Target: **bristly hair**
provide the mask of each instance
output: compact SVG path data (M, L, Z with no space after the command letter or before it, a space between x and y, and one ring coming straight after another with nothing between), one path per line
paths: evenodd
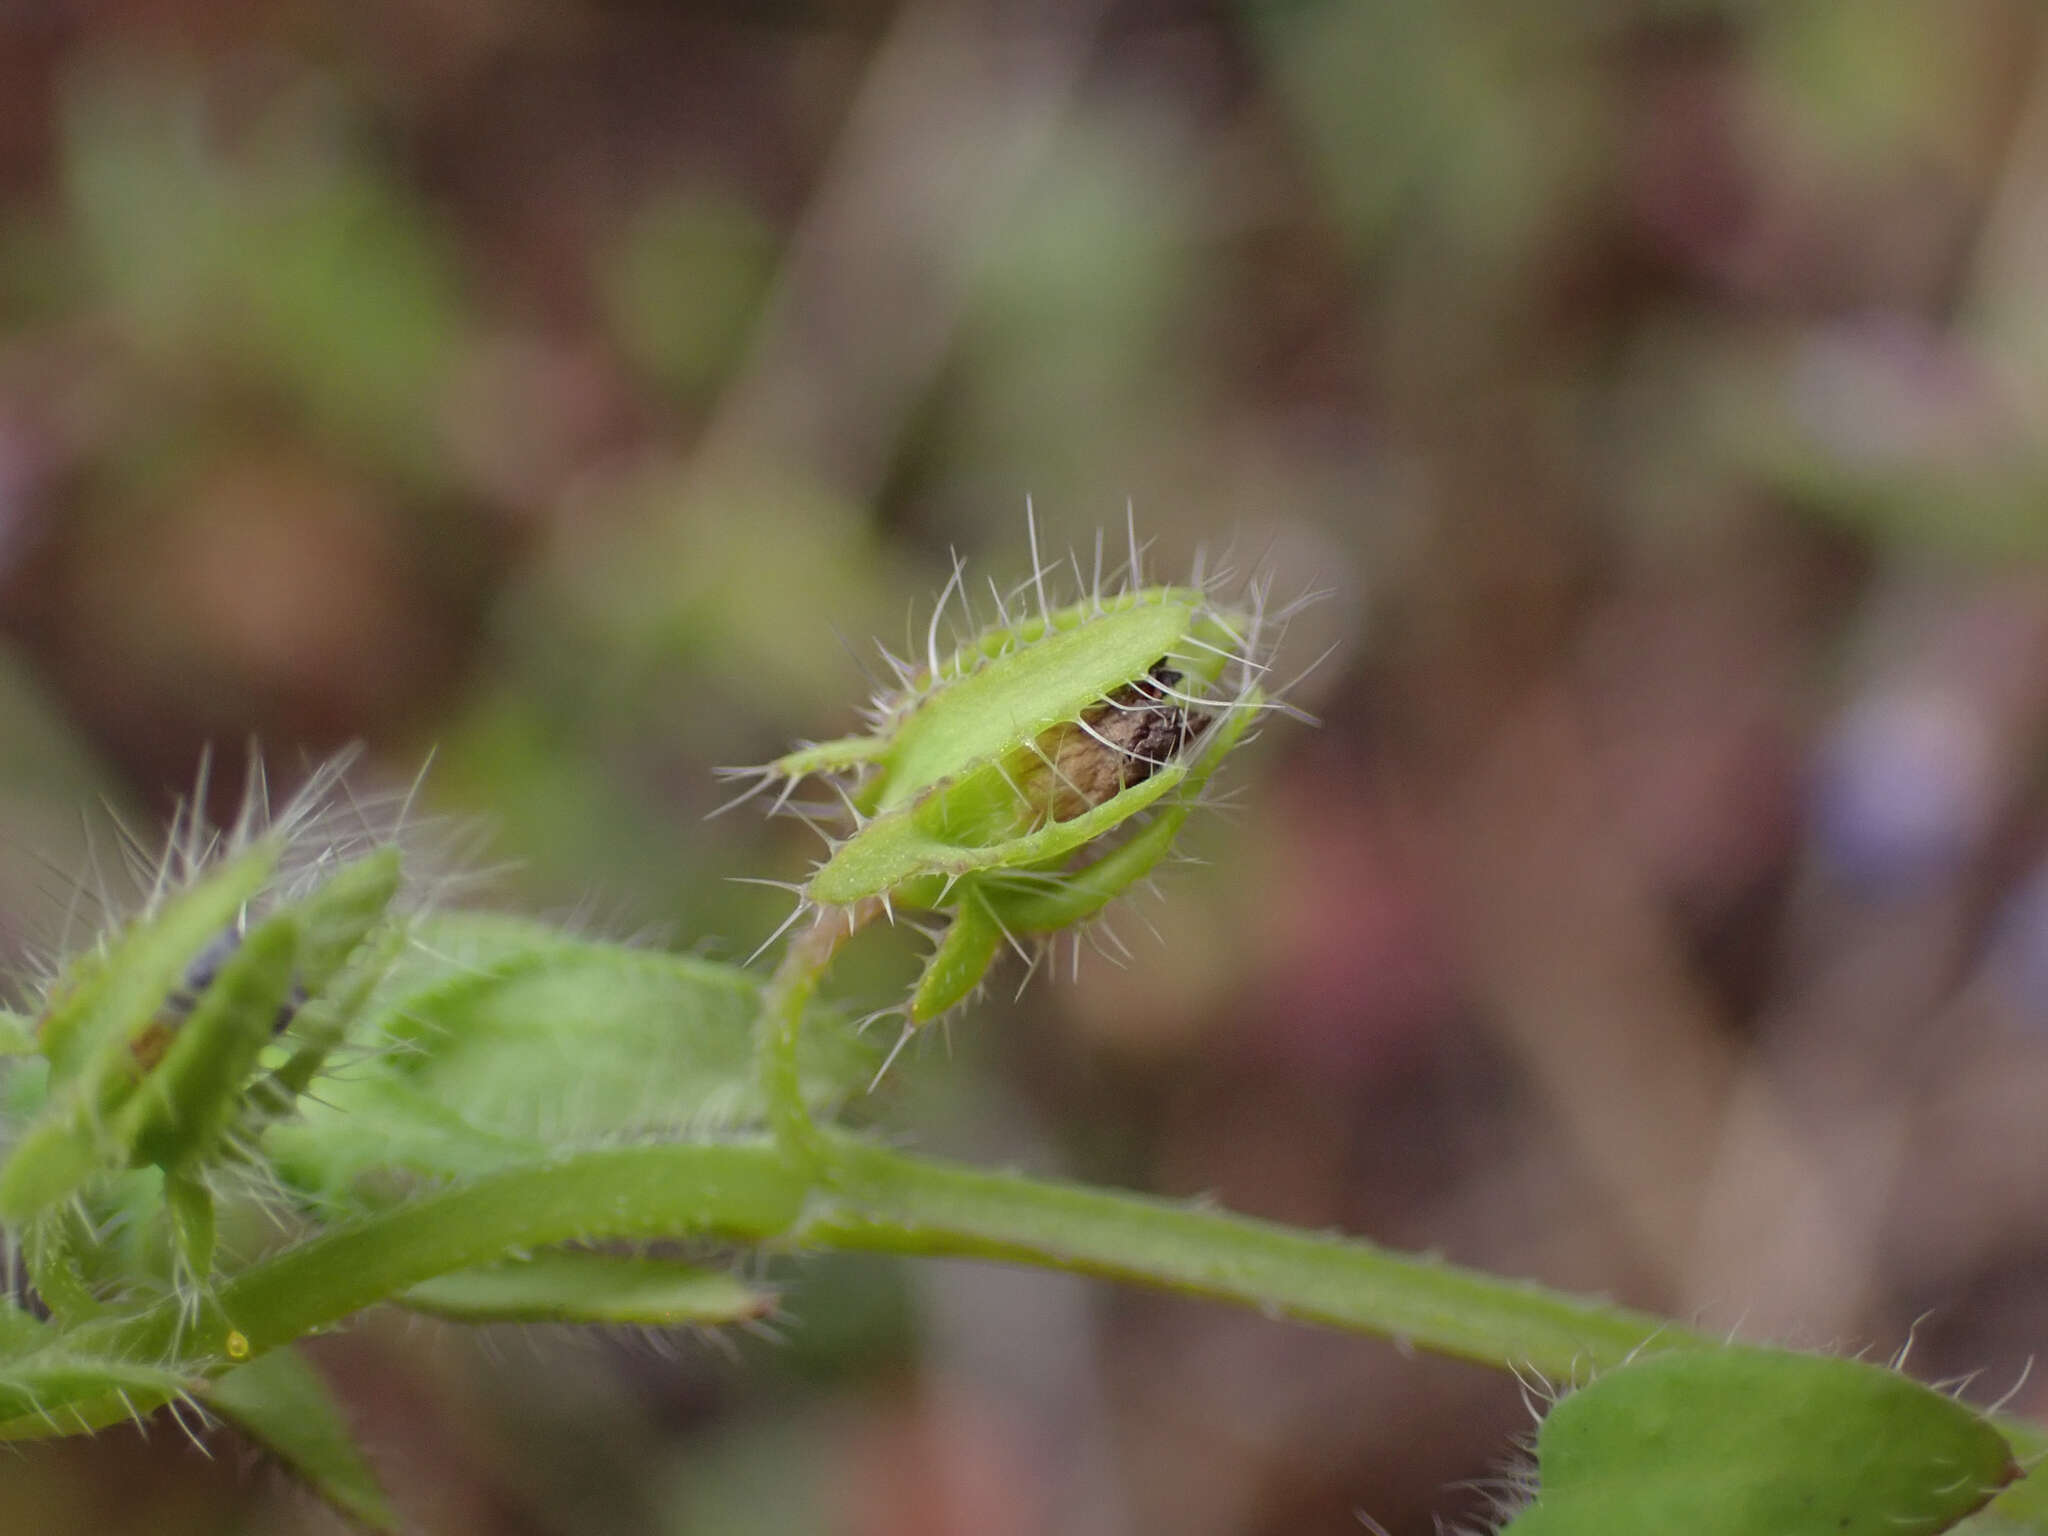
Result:
M276 871L248 908L252 919L303 896L340 866L396 842L405 853L409 875L395 910L414 910L443 901L486 876L475 865L485 836L477 824L419 815L419 797L431 760L402 787L363 789L356 782L364 750L356 745L308 765L297 787L280 800L273 795L271 771L257 746L250 744L237 811L225 825L213 823L205 812L214 779L213 753L202 754L191 793L178 799L163 834L152 838L133 829L112 806L105 807L105 830L96 834L92 820L85 821L85 869L77 874L48 865L63 885L48 895L59 912L49 931L27 946L17 989L30 1009L40 1008L55 977L82 949L106 945L123 927L154 915L169 897L260 842L275 839L279 849Z

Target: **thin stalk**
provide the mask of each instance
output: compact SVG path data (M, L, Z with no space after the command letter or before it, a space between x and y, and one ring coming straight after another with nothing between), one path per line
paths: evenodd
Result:
M800 1048L804 1016L838 948L880 910L879 903L869 899L846 907L826 907L791 940L773 976L763 989L756 1033L756 1068L767 1107L770 1127L779 1146L804 1166L819 1174L830 1164L822 1132L805 1103L800 1066Z

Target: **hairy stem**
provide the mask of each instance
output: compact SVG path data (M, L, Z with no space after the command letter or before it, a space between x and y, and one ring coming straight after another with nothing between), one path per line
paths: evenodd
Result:
M838 948L880 910L880 902L865 900L846 907L826 907L791 940L776 971L762 992L755 1046L757 1069L775 1139L789 1156L820 1176L830 1166L822 1131L809 1112L803 1093L799 1054L804 1016Z
M347 1316L440 1275L497 1262L506 1255L568 1242L649 1241L698 1233L754 1242L776 1238L795 1225L812 1181L804 1169L767 1142L643 1145L591 1150L552 1163L507 1170L446 1191L420 1196L389 1212L334 1228L236 1273L197 1309L174 1297L138 1313L102 1318L70 1330L51 1348L115 1359L169 1361L197 1378L340 1322ZM153 1404L112 1396L69 1405L62 1412L0 1422L0 1439L41 1437L116 1423Z
M1193 1294L1483 1362L1533 1370L1558 1379L1616 1362L1645 1347L1678 1348L1714 1342L1653 1317L1337 1237L1309 1234L1215 1210L908 1156L811 1124L808 1144L793 1152L784 1140L596 1149L538 1167L508 1170L333 1230L239 1272L198 1315L170 1300L138 1315L97 1320L68 1331L62 1348L105 1358L167 1360L197 1379L318 1329L439 1275L562 1242L638 1241L699 1234L773 1246L970 1257L1096 1274ZM148 1405L132 1396L81 1401L55 1413L0 1422L0 1438L32 1438L115 1422Z
M1301 1231L1215 1209L906 1156L840 1133L829 1133L840 1198L820 1209L798 1233L805 1242L825 1247L1000 1260L1104 1276L1250 1306L1266 1313L1399 1340L1418 1348L1565 1380L1590 1368L1614 1365L1646 1347L1675 1348L1717 1343L1656 1317L1340 1237Z

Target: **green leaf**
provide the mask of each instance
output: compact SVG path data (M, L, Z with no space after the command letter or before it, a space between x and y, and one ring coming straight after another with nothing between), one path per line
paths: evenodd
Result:
M265 1145L285 1183L318 1203L345 1208L381 1209L404 1199L422 1179L475 1178L546 1157L548 1149L529 1139L499 1136L480 1130L428 1092L401 1081L380 1078L335 1086L307 1105L301 1122L275 1125L266 1134Z
M21 1134L0 1171L0 1223L15 1227L29 1224L75 1192L106 1163L90 1123L81 1124L78 1117L44 1115Z
M1949 1531L2018 1475L2009 1444L1983 1416L1895 1372L1847 1360L1751 1347L1654 1356L1609 1372L1555 1406L1538 1433L1540 1491L1536 1501L1508 1525L1503 1536L1602 1536L1609 1532L1685 1531L1690 1536L1902 1536Z
M535 923L489 915L459 914L420 920L413 943L367 1006L361 1034L378 1051L343 1077L322 1083L298 1123L273 1127L266 1142L289 1180L329 1199L377 1201L376 1172L466 1177L573 1148L633 1138L677 1139L723 1135L762 1123L766 1112L753 1067L751 1030L759 1007L759 983L741 970L698 959L570 938ZM842 1028L812 1028L803 1065L807 1096L819 1106L837 1102L866 1082L876 1051Z
M348 1039L403 943L403 933L390 927L370 939L318 996L311 997L298 1009L291 1022L292 1054L249 1093L245 1118L246 1139L253 1143L264 1126L288 1114L324 1067L330 1055Z
M758 1319L773 1311L774 1295L748 1285L726 1272L662 1260L577 1250L555 1250L489 1267L455 1272L414 1287L399 1299L406 1307L462 1322L537 1322L647 1325L720 1324Z
M296 981L308 995L317 995L324 990L386 915L401 882L402 870L398 849L387 847L344 866L307 897L293 905L303 936Z
M36 1038L33 1018L0 1009L0 1056L29 1054L36 1050Z
M1983 1511L1964 1522L1956 1529L1965 1536L2048 1536L2048 1479L2038 1473L2048 1454L2048 1429L2035 1422L2000 1415L1994 1421L2012 1447L2017 1461L2030 1472L2007 1486Z
M249 1093L242 1130L248 1141L255 1142L263 1127L289 1113L336 1048L347 1040L372 995L385 979L404 942L401 927L386 920L402 874L398 850L386 848L344 867L295 909L303 933L296 984L303 999L291 1020L292 1055Z
M702 960L596 942L566 943L553 934L540 947L508 957L486 973L458 975L407 1000L403 1013L388 1018L384 1033L399 1053L389 1063L395 1077L434 1096L479 1129L553 1147L632 1135L710 1134L761 1121L764 1113L753 1079L751 1030L760 1005L758 981L740 970ZM820 1029L808 1072L813 1098L834 1099L864 1080L869 1054L841 1032Z
M271 1452L325 1500L376 1532L398 1532L401 1526L350 1431L340 1407L315 1368L293 1349L282 1347L222 1375L204 1391L205 1403Z
M370 1009L372 1017L410 1011L413 999L434 989L459 983L465 978L481 978L513 966L542 962L553 954L574 955L590 942L586 937L528 918L511 914L460 910L427 913L413 920L410 946L392 961Z
M12 1301L0 1300L0 1359L24 1354L43 1347L52 1341L53 1331L50 1326Z

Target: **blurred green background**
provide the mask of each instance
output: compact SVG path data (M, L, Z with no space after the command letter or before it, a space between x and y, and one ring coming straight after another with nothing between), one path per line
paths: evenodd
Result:
M21 965L57 935L110 807L133 826L163 818L216 743L215 811L231 811L252 737L280 788L353 739L370 788L425 778L425 811L491 830L472 897L720 956L745 956L785 908L732 875L799 876L817 845L799 826L724 816L713 769L852 728L878 640L901 650L960 551L1005 586L1027 572L1024 497L1056 550L1135 517L1162 575L1207 548L1335 595L1301 617L1280 659L1323 728L1275 727L1230 773L1243 795L1117 929L1133 956L977 1009L899 1065L875 1112L929 1147L1331 1226L1793 1344L1889 1352L1915 1332L1914 1368L2006 1390L2048 1323L2048 39L2024 0L1753 4L1677 0L659 4L652 0L0 0L0 936ZM440 1536L1333 1534L1474 1518L1526 1415L1513 1379L1250 1316L1043 1275L868 1259L785 1265L785 1315L758 1338L461 1332L379 1315L319 1351L416 1528ZM0 1459L0 1531L316 1533L338 1523L221 1433L208 1460L170 1423ZM868 939L847 986L885 1000L904 958Z

